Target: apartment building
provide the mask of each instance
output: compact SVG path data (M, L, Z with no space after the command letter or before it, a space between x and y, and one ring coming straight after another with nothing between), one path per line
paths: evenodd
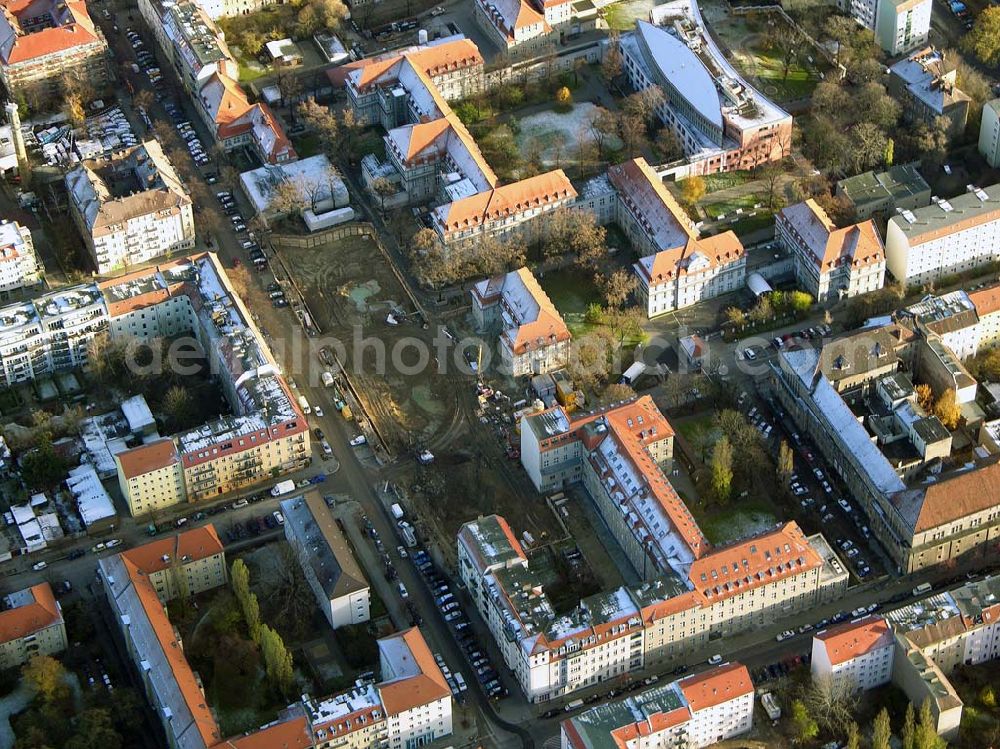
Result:
M156 587L157 571L166 555L190 556L185 568L201 570L191 576L208 588L225 583L225 564L214 528L200 539L180 537L172 548L160 548L162 541L100 559L98 570L112 615L118 625L127 651L143 683L147 697L166 734L168 746L177 749L256 749L260 747L282 747L286 749L329 749L334 746L355 749L405 749L427 743L451 733L451 691L418 629L401 632L379 643L382 681L377 683L358 681L352 689L324 700L313 700L307 695L283 711L277 720L255 731L225 739L204 693L200 677L187 662L177 630L169 621L165 602L180 592L176 587ZM210 573L220 558L221 574Z
M363 623L370 620L370 586L356 559L347 540L338 526L329 508L317 490L281 501L281 511L285 521L283 525L286 539L298 557L299 563L325 617L333 630L343 626Z
M515 377L545 373L564 367L569 360L571 336L568 328L554 305L528 268L521 269L478 282L472 287L473 314L479 330L498 334L501 369Z
M879 45L890 57L900 55L926 43L929 35L932 3L928 0L838 0L838 7L852 17L861 25L873 31Z
M822 352L811 350L782 352L772 367L771 380L776 396L801 431L808 434L866 515L870 527L902 571L907 573L955 558L1000 536L1000 496L994 488L1000 465L987 463L926 477L923 469L951 453L951 437L935 418L922 413L914 401L900 367L931 375L939 393L945 385L959 394L974 390L975 382L935 334L894 325L880 329L864 330L825 346ZM868 414L859 419L857 411Z
M967 296L974 307L978 321L976 333L977 347L986 348L996 346L1000 338L1000 284L994 284L971 291Z
M906 53L927 43L930 27L932 4L929 0L881 0L878 4L878 13L874 29L877 42L890 57Z
M640 300L649 318L689 306L742 288L745 283L746 258L742 244L732 231L701 239L682 209L663 184L662 180L643 158L638 158L609 168L607 178L617 191L616 222L642 257L634 266Z
M888 170L878 173L871 171L837 181L836 194L845 197L852 207L856 219L861 220L876 217L880 218L880 228L890 216L900 209L912 210L930 205L931 201L931 189L920 173L917 162L892 166Z
M5 219L0 221L0 298L6 298L11 292L37 286L41 283L44 269L35 251L32 236L29 229L15 221Z
M872 219L838 229L823 209L811 198L803 202L781 209L776 220L776 237L786 250L792 253L798 284L818 302L835 301L880 289L884 283L886 264L884 247Z
M162 602L166 603L175 598L191 596L227 584L228 576L224 547L212 523L204 526L190 529L168 537L161 538L123 552L124 559L143 572L148 582Z
M991 167L996 168L1000 165L1000 99L994 99L985 103L982 108L981 121L978 143L978 149Z
M869 689L890 681L904 691L909 701L918 706L929 700L938 733L950 741L957 739L964 704L947 676L957 667L977 665L997 660L1000 652L1000 577L988 576L983 579L966 582L950 590L931 594L922 599L888 611L881 617L866 617L817 633L813 640L811 668L813 679L832 679L857 690Z
M947 120L947 134L952 138L960 136L965 131L971 99L956 86L956 70L946 71L945 53L926 46L889 67L888 91L902 104L904 118L913 123L921 123L932 128L937 127L938 117Z
M28 381L52 373L87 367L88 353L91 340L108 328L107 308L98 286L90 284L70 287L42 295L30 301L0 307L0 385L5 386Z
M130 514L134 517L140 517L184 501L186 495L182 465L176 444L170 437L164 437L114 455L120 490L127 503Z
M94 288L102 302L103 329L109 329L111 334L142 339L190 334L197 339L233 412L196 428L116 454L119 484L131 511L141 514L182 501L199 502L305 466L310 460L308 425L292 396L275 359L214 254L203 253L105 281Z
M981 344L981 324L976 303L963 289L936 296L930 295L898 312L895 317L902 324L919 328L937 336L940 340L958 359L963 360L976 355ZM979 290L990 294L989 288ZM986 300L983 295L977 299Z
M972 187L971 191L947 200L938 200L932 205L912 211L905 211L888 222L885 246L888 271L905 286L913 286L935 281L945 276L974 269L997 260L1000 253L1000 184L983 188Z
M552 171L455 199L432 210L433 227L445 245L467 246L486 236L509 242L532 242L545 232L546 215L560 208L572 206L577 196L577 191L561 169ZM460 188L448 192L448 196L464 194Z
M215 136L216 143L227 152L248 146L264 164L283 164L297 159L297 153L270 109L265 103L250 103L244 92L235 79L221 72L215 72L194 96L196 107L206 125Z
M228 17L248 14L265 7L270 4L269 0L199 0L206 14L213 20L224 17Z
M149 702L166 735L168 746L178 749L205 749L216 746L223 738L203 691L200 678L191 668L185 656L178 630L169 622L164 596L179 593L179 586L155 588L150 572L139 566L139 562L161 566L162 556L150 557L143 546L103 558L98 561L98 572L113 619L117 623L127 651L137 671ZM217 584L226 582L223 575Z
M705 33L697 4L681 9L674 5L663 5L652 13L658 25L639 20L634 31L621 36L620 45L625 72L635 91L658 85L666 96L658 111L661 120L675 133L690 163L686 176L753 168L785 157L790 153L792 117L749 85L725 57L710 34Z
M850 693L872 689L891 681L895 647L893 633L884 618L870 616L844 623L815 633L812 643L811 674L814 681L827 681L833 694Z
M452 693L424 638L416 627L378 640L381 679L377 688L386 718L388 749L410 749L427 744L452 734Z
M195 233L192 204L186 189L156 140L148 140L139 145L115 154L108 162L84 162L68 172L65 179L71 212L98 273L103 275L123 270L173 252L194 249Z
M0 20L0 37L4 40L0 47L0 77L11 100L23 98L35 109L48 110L63 91L66 77L81 81L99 92L113 80L108 46L100 29L89 16L86 3L76 0L61 3L54 0L40 0L32 3L4 2Z
M193 2L167 3L161 6L154 0L149 0L150 8L155 8L158 18L162 19L162 32L170 47L169 57L184 87L189 94L195 94L215 73L221 73L234 79L238 78L238 68L220 30L200 3Z
M560 735L561 749L631 749L638 746L659 747L677 746L687 749L700 749L751 731L754 706L754 686L746 667L738 663L727 663L695 675L644 691L620 700L591 708L561 723Z
M55 655L64 651L68 643L61 607L56 599L48 582L43 583L6 595L3 600L3 607L0 611L0 669L9 669L18 667L37 655Z
M806 537L794 523L709 553L689 564L673 559L660 573L640 585L604 592L582 599L572 611L557 616L545 590L548 584L557 584L549 575L532 567L530 559L505 520L495 515L465 524L458 535L458 570L480 615L487 624L502 655L530 702L543 702L674 659L707 646L711 639L741 632L808 608L845 592L847 575L821 536Z

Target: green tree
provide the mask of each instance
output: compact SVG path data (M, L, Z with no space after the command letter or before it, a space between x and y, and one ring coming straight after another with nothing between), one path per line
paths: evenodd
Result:
M231 564L230 575L230 585L241 607L250 594L249 579L249 571L245 563L242 559L237 559Z
M380 212L385 214L385 199L393 195L398 191L396 186L392 181L385 177L377 177L371 184L371 189L375 196L379 198L380 206Z
M187 387L176 385L169 388L166 393L162 405L163 412L171 426L170 432L173 433L195 425L199 417L193 397Z
M22 678L44 702L51 703L64 699L69 693L66 681L66 671L64 667L58 660L46 655L36 655L29 660L22 669Z
M634 274L622 269L617 269L609 275L599 275L594 279L603 292L607 305L612 308L621 308L629 298L637 286L637 280Z
M916 739L915 712L912 703L908 703L906 709L902 731L901 735L902 749L916 749Z
M944 740L939 737L937 733L937 725L931 705L929 697L922 703L915 732L915 749L940 749L946 746Z
M261 631L260 644L267 676L272 685L283 693L287 693L292 684L293 674L293 664L292 657L279 634L267 625L261 625Z
M974 55L982 62L991 66L1000 63L1000 7L989 6L980 12L971 31L962 38L961 45L963 50Z
M796 290L789 293L786 298L786 302L789 308L794 312L800 314L808 312L812 305L813 299L811 295L803 291Z
M979 693L979 702L985 707L991 710L996 707L996 701L995 692L993 686L988 684L981 689Z
M810 741L818 735L819 731L819 727L817 723L810 715L804 703L797 699L792 701L790 710L792 723L797 739L802 742Z
M119 749L122 745L122 738L113 725L110 711L103 708L91 708L81 713L76 720L76 733L64 744L64 749Z
M860 735L858 726L856 722L852 721L848 723L845 741L845 749L860 749Z
M728 438L724 435L718 439L713 449L711 464L711 478L713 491L717 499L721 502L727 502L732 491L733 471L733 453L732 446Z
M340 124L335 116L328 106L317 103L314 98L309 98L299 106L299 114L302 120L316 135L321 145L326 152L331 153L335 151L340 140Z
M872 749L891 749L890 742L892 736L890 720L887 709L883 707L881 711L875 717L872 728L872 738L871 743Z
M680 181L681 193L681 202L688 206L693 206L706 194L706 185L704 179L699 176L692 176Z
M21 468L22 478L29 489L45 489L55 486L64 479L69 466L66 460L55 451L50 433L44 431L38 439L37 446L21 458Z

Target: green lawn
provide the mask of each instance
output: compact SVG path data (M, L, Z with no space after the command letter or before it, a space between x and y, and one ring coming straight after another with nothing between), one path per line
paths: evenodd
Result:
M702 202L700 207L705 211L708 216L714 220L724 215L729 218L735 215L736 210L741 209L745 212L752 211L757 203L763 203L762 197L755 194L747 194L745 195L716 202ZM706 199L711 201L711 194Z
M755 74L760 83L765 95L779 102L800 99L810 96L820 81L818 73L810 70L797 62L792 62L786 77L782 60L761 50L751 49L756 65ZM737 62L740 56L736 55Z
M258 65L250 65L240 62L238 66L239 70L239 82L244 83L248 83L253 81L266 75L267 73L266 69Z
M540 284L560 313L574 336L581 336L593 328L593 324L586 322L584 318L589 304L601 304L602 295L588 274L573 270L551 272L538 280Z

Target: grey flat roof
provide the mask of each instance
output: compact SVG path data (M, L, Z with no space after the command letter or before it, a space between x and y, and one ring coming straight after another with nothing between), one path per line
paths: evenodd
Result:
M889 221L908 237L915 238L935 232L941 232L945 235L966 226L960 226L967 223L970 227L997 217L988 215L1000 211L1000 184L983 188L979 191L986 199L981 199L976 193L968 192L945 201L908 212L911 221L904 215L893 216Z
M325 502L317 490L310 490L304 494L281 501L281 509L287 526L307 551L308 562L330 600L369 588L369 584L355 558L353 552Z

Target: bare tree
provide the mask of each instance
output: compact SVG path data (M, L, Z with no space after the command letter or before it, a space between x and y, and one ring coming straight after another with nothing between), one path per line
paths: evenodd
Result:
M372 181L370 186L372 193L380 199L380 210L383 215L385 214L385 198L395 194L397 191L397 186L386 177L379 177Z

